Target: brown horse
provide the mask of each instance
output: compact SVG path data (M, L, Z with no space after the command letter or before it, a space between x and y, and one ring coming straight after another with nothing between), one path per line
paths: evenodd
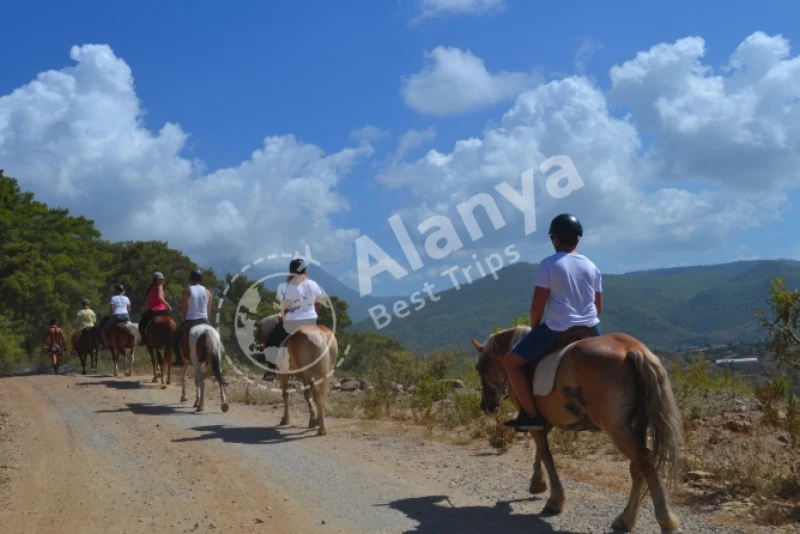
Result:
M132 376L134 365L135 349L139 342L140 338L137 325L134 323L122 321L113 326L107 334L108 345L111 352L114 366L114 376L118 376L118 362L121 354L125 358L125 376Z
M537 410L548 422L544 430L530 432L537 445L530 493L543 493L546 489L541 465L543 461L551 484L551 494L545 506L545 513L561 513L565 498L546 436L553 427L569 431L600 430L610 436L616 446L630 461L632 487L628 504L613 524L613 528L629 531L634 528L640 504L646 489L650 490L657 520L664 532L680 532L678 518L671 512L658 471L668 466L667 479L673 482L679 473L678 461L683 438L681 416L675 401L667 373L660 361L644 344L630 336L618 333L590 337L588 329L577 328L566 331L561 340L538 365L534 391ZM530 327L518 326L492 334L484 344L471 339L479 354L476 367L482 382L481 409L488 414L496 414L501 404L508 381L502 360L517 341L530 331ZM653 452L647 448L648 427L653 429ZM519 404L512 391L511 401L519 409Z
M202 364L210 365L213 373L219 384L221 397L221 410L226 413L229 409L225 389L225 382L222 374L221 363L223 347L219 333L213 326L206 324L199 324L194 326L181 337L181 351L183 366L181 378L182 384L181 402L187 401L186 390L186 370L191 363L194 371L196 390L194 407L200 412L204 410L204 374L202 370Z
M173 352L171 340L176 328L176 324L173 318L166 314L157 316L151 320L149 324L145 327L145 341L147 349L150 355L153 368L154 377L152 382L157 383L160 374L161 382L161 388L166 389L167 385L171 383L172 352Z
M338 358L338 343L334 334L327 326L319 325L302 325L284 342L287 358L281 358L285 363L279 364L273 372L278 374L284 403L284 413L279 425L290 425L288 381L291 374L301 374L304 385L303 391L309 410L309 428L318 428L317 436L326 435L325 413L331 378ZM270 331L277 326L277 314L263 319L256 324L254 335L257 344L263 343Z
M73 349L77 354L80 360L82 367L82 374L86 376L86 364L87 356L90 357L91 372L96 372L97 368L97 363L99 359L99 349L102 343L101 336L101 332L98 326L87 328L75 333L73 337Z

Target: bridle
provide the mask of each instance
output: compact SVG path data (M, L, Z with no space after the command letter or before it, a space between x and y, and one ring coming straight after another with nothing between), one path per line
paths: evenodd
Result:
M484 350L480 355L475 367L480 376L495 388L502 391L509 383L508 376L506 373L501 373L504 379L499 384L492 380L492 378L489 373L484 373L486 367L491 359Z

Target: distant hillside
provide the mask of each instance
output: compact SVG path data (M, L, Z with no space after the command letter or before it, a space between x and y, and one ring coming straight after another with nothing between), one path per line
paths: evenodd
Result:
M622 331L631 334L656 349L671 350L711 343L761 340L766 333L752 314L752 309L764 306L771 279L775 276L784 277L789 287L800 287L800 262L788 260L738 262L710 266L682 267L604 276L604 309L601 319L604 332ZM396 338L409 348L423 350L443 348L469 348L469 338L485 339L491 332L494 324L509 326L515 316L526 314L529 309L537 265L521 262L499 270L499 281L488 276L458 290L451 289L438 294L441 299L402 319L394 318L380 333ZM373 321L368 318L352 326L354 331L376 331Z

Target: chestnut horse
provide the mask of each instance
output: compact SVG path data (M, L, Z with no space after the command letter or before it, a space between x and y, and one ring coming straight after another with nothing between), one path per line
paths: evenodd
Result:
M537 447L530 493L543 493L546 489L541 464L545 465L552 491L545 507L545 513L561 513L566 498L554 464L547 437L553 427L568 431L600 430L610 436L616 446L630 461L632 488L627 506L613 523L613 528L628 531L634 529L641 501L649 488L654 505L656 519L664 532L680 532L678 519L670 509L658 471L667 466L667 481L674 482L679 472L679 457L683 439L682 419L674 397L667 373L660 361L643 343L628 335L617 333L591 337L588 329L576 327L562 334L562 340L549 353L563 355L555 370L554 382L550 393L534 397L539 414L548 422L543 431L531 431ZM530 331L530 327L518 326L492 334L484 344L471 339L479 354L476 369L481 377L482 391L481 409L488 414L497 414L508 382L502 358ZM653 432L653 452L647 448L648 426ZM511 401L519 410L519 403L511 391ZM546 369L543 358L538 365Z
M327 431L324 418L331 379L338 356L338 342L333 332L326 325L302 325L284 341L282 351L286 351L285 356L281 358L276 370L272 371L278 374L284 403L284 413L279 425L290 425L288 381L291 374L301 374L304 385L303 391L309 410L309 428L318 427L317 436L327 435ZM278 315L271 315L259 321L254 328L254 337L257 344L263 344L271 330L277 326Z
M114 325L106 335L114 366L114 376L118 376L118 362L121 354L125 359L125 376L131 376L134 368L135 349L140 340L137 324L123 321ZM104 317L100 324L104 324L108 317Z
M198 412L204 411L204 388L205 382L202 364L210 365L213 373L219 384L221 397L221 410L226 413L229 409L225 389L225 382L222 374L221 363L223 347L219 333L214 327L208 324L199 324L194 326L181 337L181 351L183 366L181 378L182 384L181 402L187 401L186 390L186 372L190 363L193 367L196 385L194 406Z
M73 349L77 354L80 360L82 367L82 374L86 376L86 364L87 356L90 357L91 372L96 372L99 358L99 349L102 343L101 332L98 326L85 328L73 336Z
M173 318L167 314L154 317L145 328L145 344L150 355L153 368L154 377L152 382L157 383L160 374L161 382L161 388L166 389L167 385L171 383L171 369L173 352L171 340L176 328L176 324Z

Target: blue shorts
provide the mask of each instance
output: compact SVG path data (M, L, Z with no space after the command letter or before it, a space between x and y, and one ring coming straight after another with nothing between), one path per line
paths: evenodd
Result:
M543 323L540 323L537 327L533 328L525 337L512 347L512 351L524 361L527 363L536 363L547 354L547 351L551 349L558 341L564 332L552 330ZM596 336L600 335L599 324L591 327L592 335Z

